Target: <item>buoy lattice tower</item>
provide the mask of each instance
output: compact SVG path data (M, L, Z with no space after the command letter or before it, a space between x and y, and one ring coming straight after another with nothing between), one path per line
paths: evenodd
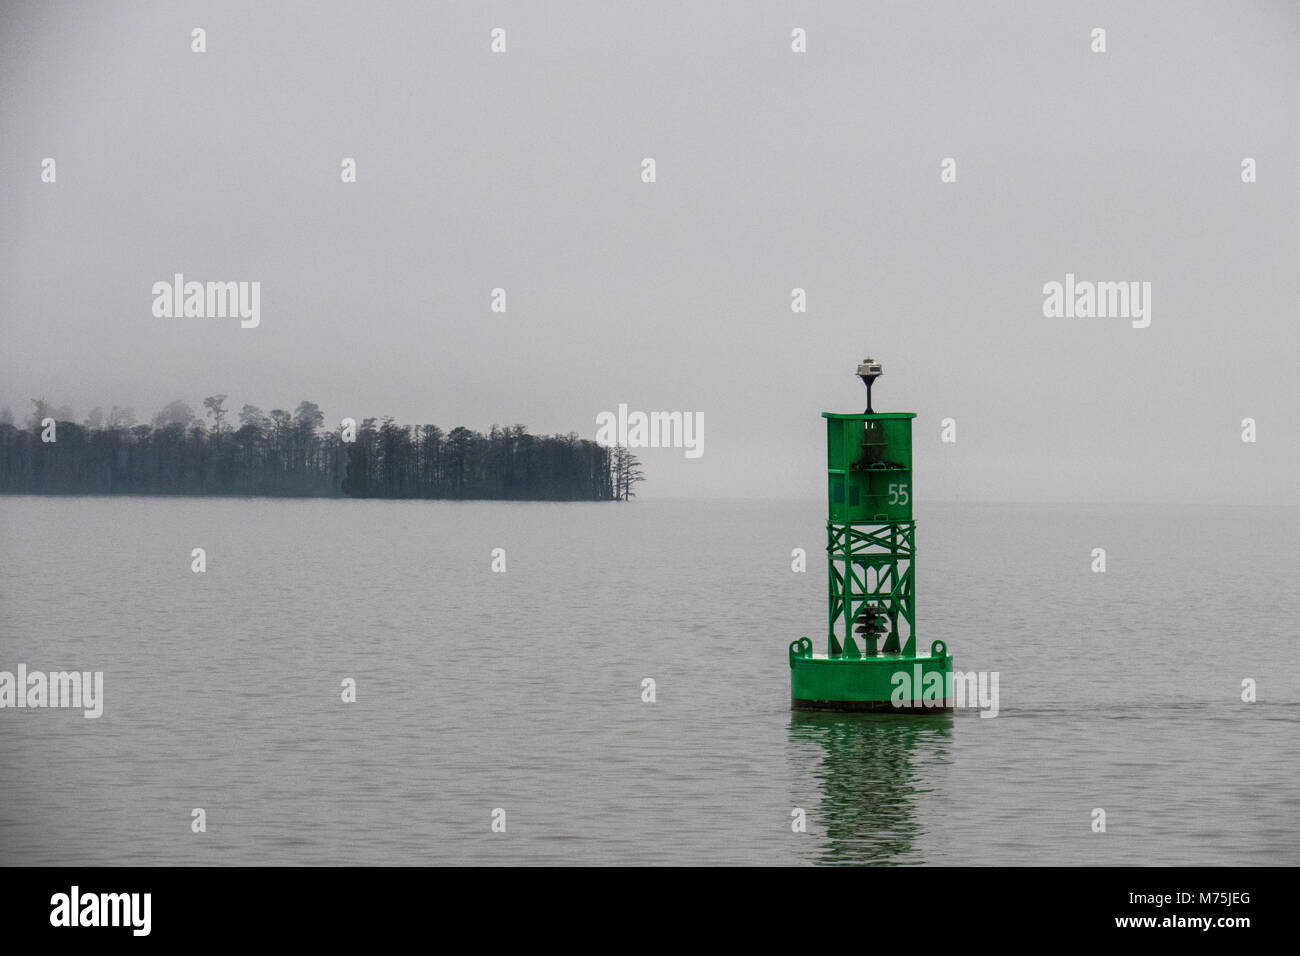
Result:
M916 539L913 512L912 412L880 413L872 408L871 387L882 372L881 365L868 358L858 366L858 375L868 387L868 409L860 414L822 413L827 425L828 516L827 522L828 586L828 633L826 654L814 654L807 636L791 643L792 705L795 709L879 710L909 712L951 709L952 660L943 641L934 641L926 653L917 653L915 590Z

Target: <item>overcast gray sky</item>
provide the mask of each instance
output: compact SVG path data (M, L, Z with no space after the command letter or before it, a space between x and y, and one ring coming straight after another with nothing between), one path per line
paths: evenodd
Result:
M196 407L213 392L269 409L314 399L333 423L345 415L485 429L494 422L594 436L596 413L618 407L703 413L704 456L646 449L644 496L824 496L823 410L860 411L865 395L852 370L868 352L885 363L876 408L915 411L919 499L1296 502L1300 271L1300 5L1293 3L1136 3L600 2L536 3L5 3L0 34L0 402L22 420L38 395L84 414L94 405L134 406L142 420L177 396ZM179 271L189 279L261 281L261 326L242 330L237 320L154 318L151 286ZM1151 326L1136 330L1126 318L1045 318L1043 283L1079 280L1151 282ZM340 182L341 158L357 159L358 182ZM942 418L957 420L957 443L939 443ZM491 28L506 29L507 53L489 51ZM508 312L489 311L492 288L506 288ZM808 312L791 312L792 288L807 289ZM1258 420L1258 442L1240 441L1244 417ZM207 53L191 53L192 28L206 29ZM939 181L944 157L957 160L957 182ZM656 159L657 183L641 182L642 158ZM1242 183L1242 158L1256 159L1258 182ZM791 52L793 28L807 30L807 53ZM1106 53L1091 52L1093 27L1106 29ZM43 158L56 159L57 182L41 182Z

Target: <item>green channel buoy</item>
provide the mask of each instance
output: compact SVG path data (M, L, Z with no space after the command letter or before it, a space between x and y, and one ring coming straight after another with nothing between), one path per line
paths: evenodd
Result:
M927 654L917 652L915 601L915 524L913 520L912 423L916 413L878 413L872 409L871 386L882 373L881 365L868 357L856 371L867 387L867 410L861 414L822 413L827 422L828 513L827 538L829 601L827 653L814 654L812 641L805 636L789 644L793 709L933 713L951 710L953 661L943 641L933 641Z

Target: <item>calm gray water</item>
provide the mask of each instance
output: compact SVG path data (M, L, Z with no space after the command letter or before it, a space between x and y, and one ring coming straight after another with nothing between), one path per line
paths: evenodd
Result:
M0 497L0 670L104 670L106 709L98 721L67 710L0 710L0 862L30 864L662 863L1191 864L1300 864L1300 664L1296 661L1300 512L1293 508L919 505L918 510L918 630L923 642L946 639L960 669L999 672L1000 714L989 720L973 710L935 717L793 715L789 710L788 642L806 633L822 648L826 593L822 504L644 501L629 505ZM808 573L791 573L790 550L808 549ZM1090 572L1092 548L1107 548L1107 573ZM207 574L190 572L193 547L207 549ZM1241 681L1255 678L1260 701L1241 703ZM206 809L207 833L190 832L193 807ZM807 833L791 832L793 807L807 810ZM642 678L657 681L657 703L641 702ZM357 680L357 702L341 701L343 678ZM495 547L506 549L507 572L489 570ZM1106 834L1090 831L1095 807L1106 809ZM506 833L491 832L493 809L506 810Z

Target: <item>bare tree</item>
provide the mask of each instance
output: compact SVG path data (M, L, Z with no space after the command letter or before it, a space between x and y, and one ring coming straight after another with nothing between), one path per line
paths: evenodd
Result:
M223 420L227 413L224 403L228 396L223 394L206 397L203 401L204 407L208 410L207 414L214 419L214 434L220 434L223 430Z
M625 446L620 445L613 448L611 464L614 480L614 500L628 501L635 496L634 485L644 480L644 476L639 459Z

